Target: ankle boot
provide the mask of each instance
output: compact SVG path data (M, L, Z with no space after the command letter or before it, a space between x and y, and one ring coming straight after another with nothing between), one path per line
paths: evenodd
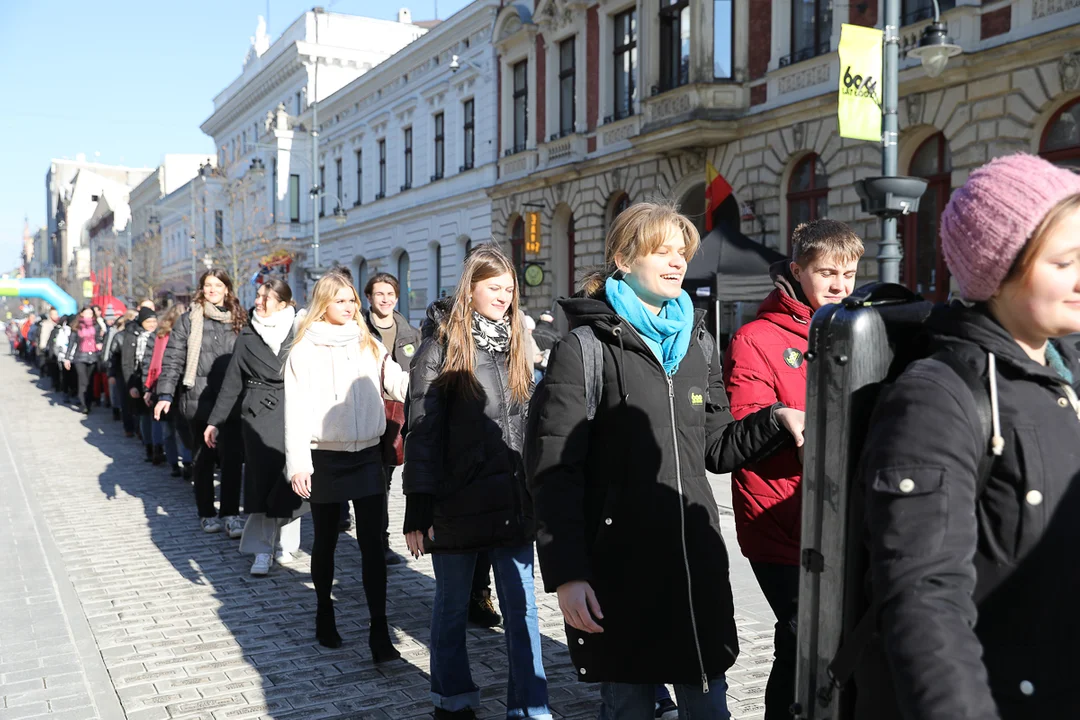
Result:
M165 463L166 459L163 446L159 444L153 446L152 465L160 465Z
M121 409L114 407L112 410L113 421L121 421Z
M342 644L342 639L336 628L336 623L333 606L318 608L316 619L316 639L322 646L330 648L339 648Z
M401 657L400 653L394 646L390 636L386 618L372 617L369 632L369 646L375 663L380 663L397 659Z
M146 462L154 462L154 450L152 445L145 445L146 456L144 460Z

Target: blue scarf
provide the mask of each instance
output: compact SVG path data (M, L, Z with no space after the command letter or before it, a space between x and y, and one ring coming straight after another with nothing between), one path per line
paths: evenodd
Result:
M608 278L605 284L607 300L617 314L627 321L641 336L663 366L666 373L671 376L676 372L689 347L693 331L694 309L689 295L684 291L674 300L665 301L658 316L645 306L631 287L625 281Z

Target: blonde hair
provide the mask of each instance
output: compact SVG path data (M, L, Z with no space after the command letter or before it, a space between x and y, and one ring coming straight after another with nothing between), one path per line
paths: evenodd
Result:
M163 337L171 334L173 328L175 323L184 312L186 312L186 306L182 303L175 303L166 309L162 316L159 319L159 324L155 334L159 337Z
M605 266L585 277L581 285L587 296L595 293L618 269L616 263L631 264L640 258L652 253L662 246L671 232L680 233L685 241L685 256L688 262L700 247L700 236L694 224L680 212L676 204L668 203L641 202L632 205L617 216L608 233L605 246Z
M484 244L473 248L465 261L460 281L454 293L450 313L439 328L439 341L446 346L445 359L437 382L457 389L475 398L480 395L480 388L475 376L476 360L476 347L472 332L472 312L471 295L476 284L507 273L515 278L514 294L507 318L510 332L509 361L509 385L513 399L521 403L527 402L531 393L533 380L532 367L525 350L526 339L519 309L519 290L512 262L493 244Z
M380 354L376 340L372 336L365 323L360 320L360 299L354 286L342 274L331 272L320 278L315 284L307 313L298 325L291 349L295 349L313 323L324 320L327 307L335 300L339 291L347 288L351 293L356 303L357 311L352 321L360 328L359 342L362 350L368 351L378 360Z

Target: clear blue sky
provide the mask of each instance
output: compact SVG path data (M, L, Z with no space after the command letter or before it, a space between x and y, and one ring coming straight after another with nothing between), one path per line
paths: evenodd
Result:
M434 0L400 0L396 3L358 0L187 0L176 2L155 2L124 0L0 0L0 77L4 77L3 109L0 113L4 166L0 176L0 273L18 265L25 216L33 229L44 224L46 211L45 176L50 159L86 154L88 160L139 167L156 167L165 153L213 152L212 142L198 128L212 111L212 98L238 76L259 16L268 14L268 33L274 39L303 12L318 4L337 12L396 20L398 7L409 7L416 21L434 17ZM441 0L438 4L439 17L444 19L469 3L465 0Z

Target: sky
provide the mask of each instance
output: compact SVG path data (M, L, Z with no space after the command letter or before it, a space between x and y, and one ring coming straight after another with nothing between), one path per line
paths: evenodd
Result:
M18 267L25 219L30 220L31 232L46 223L45 177L51 158L74 158L82 152L89 161L138 167L157 167L166 153L213 153L213 143L198 127L212 114L213 98L239 75L260 15L267 17L268 33L273 39L319 0L182 0L178 3L123 0L0 0L0 72L5 89L0 131L7 144L3 151L5 169L0 174L0 273ZM432 19L438 2L438 16L443 19L467 5L467 0L400 0L395 4L373 0L321 0L321 5L329 11L396 20L398 7L409 7L415 21Z

